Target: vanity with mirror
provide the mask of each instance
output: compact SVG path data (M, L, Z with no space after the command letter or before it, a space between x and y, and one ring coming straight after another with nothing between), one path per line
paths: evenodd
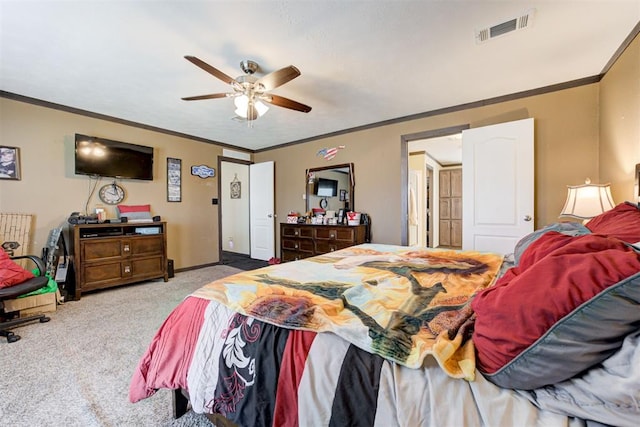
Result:
M354 186L353 163L307 169L306 177L307 181L306 186L306 212L311 212L314 208L337 213L341 210L354 210Z
M330 252L366 242L368 226L363 224L353 225L348 225L345 217L341 222L340 213L354 210L354 186L353 163L325 167L311 168L306 171L306 212L323 214L322 222L316 223L281 223L280 229L281 253L281 258L284 262L297 260ZM327 214L334 218L324 218Z

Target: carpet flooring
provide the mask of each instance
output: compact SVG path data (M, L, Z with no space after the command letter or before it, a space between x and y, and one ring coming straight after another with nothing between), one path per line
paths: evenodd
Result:
M17 427L60 426L136 426L201 427L212 425L203 415L189 412L179 419L172 419L171 391L159 390L154 396L134 404L128 401L128 392L131 376L156 331L174 307L186 296L206 283L241 271L229 265L217 265L178 273L167 282L159 280L115 288L83 295L81 299L60 305L47 324L35 323L16 328L15 332L23 337L19 342L10 343L0 337L0 425Z

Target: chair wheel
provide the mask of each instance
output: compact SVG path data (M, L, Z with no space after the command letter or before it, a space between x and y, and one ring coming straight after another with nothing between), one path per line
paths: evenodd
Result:
M51 319L48 317L44 317L39 319L40 323L45 323L50 321Z
M21 339L22 338L18 335L13 334L15 333L9 333L6 338L7 338L8 343L12 343L17 341Z

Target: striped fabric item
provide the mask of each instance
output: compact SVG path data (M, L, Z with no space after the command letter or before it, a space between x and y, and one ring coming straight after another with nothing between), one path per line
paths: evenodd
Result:
M136 370L130 388L130 401L135 402L149 397L162 388L182 388L188 390L191 407L197 413L216 413L241 426L269 427L360 426L542 425L550 427L569 427L568 417L539 410L515 391L498 388L479 375L474 382L451 378L442 370L434 359L427 359L421 369L411 369L366 352L334 334L285 329L237 314L218 302L188 296L170 315L157 333Z

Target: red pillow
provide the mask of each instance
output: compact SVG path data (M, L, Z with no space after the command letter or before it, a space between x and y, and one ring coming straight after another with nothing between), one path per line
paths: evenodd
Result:
M9 258L8 254L1 250L0 251L0 288L6 288L23 282L34 277L33 273L27 270L26 270Z
M148 204L146 205L117 205L118 209L121 214L125 213L138 212L150 212L150 205Z
M594 233L606 235L610 237L614 237L629 243L635 243L640 242L640 209L634 204L627 202L617 205L615 208L593 218L585 226Z

